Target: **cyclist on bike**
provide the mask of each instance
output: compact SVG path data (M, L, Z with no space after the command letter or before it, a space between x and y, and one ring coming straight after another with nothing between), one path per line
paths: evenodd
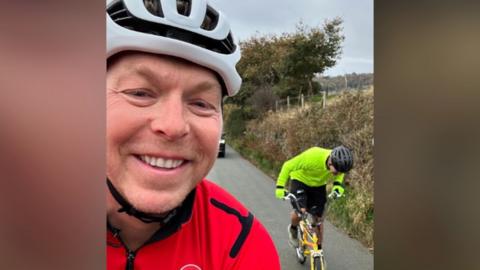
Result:
M290 192L294 194L298 199L302 211L306 211L310 213L314 216L316 224L315 229L318 236L318 248L322 249L323 229L323 217L324 207L327 199L326 190L326 185L329 180L333 180L333 187L329 196L336 198L341 197L344 192L343 182L345 173L349 171L353 166L353 156L351 151L344 146L339 146L331 150L318 147L313 147L305 151L284 163L277 179L275 196L279 199L283 199L287 190L285 189L287 181L290 180ZM298 226L300 219L294 211L291 212L291 223L288 227L289 237L289 242L296 247L298 242L297 237Z
M240 58L240 49L232 34L226 17L204 0L107 0L107 11L106 136L107 218L107 270L132 269L152 270L156 269L177 270L182 269L217 270L280 269L279 259L273 242L263 225L238 201L229 193L205 178L216 160L223 122L222 113L222 97L234 95L240 88L241 80L235 66ZM258 250L264 251L259 261Z

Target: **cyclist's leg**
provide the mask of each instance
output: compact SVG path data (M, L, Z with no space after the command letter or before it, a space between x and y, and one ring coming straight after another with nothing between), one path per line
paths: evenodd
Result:
M300 221L300 216L299 218L295 210L294 209L291 213L291 225L294 226L298 226L298 225Z
M306 207L306 199L307 201L306 194L306 188L308 188L306 185L299 181L294 179L293 178L290 182L290 192L294 194L296 197L299 204L301 208L305 209ZM294 209L291 213L291 225L296 227L299 223L300 219L296 213ZM293 207L293 203L292 201L292 205Z
M322 249L323 237L323 223L321 220L320 225L319 225L314 228L316 228L315 230L317 234L318 238L317 244L319 249Z
M323 217L325 205L327 199L326 190L326 185L319 187L310 187L307 191L307 196L308 200L307 203L307 207L310 213L315 217L315 222L319 225L315 226L315 231L317 235L318 239L317 243L319 248L323 247L322 246L323 238Z
M298 225L300 221L300 217L297 214L295 209L296 209L294 202L292 202L292 206L294 209L291 213L291 222L288 228L289 234L289 241L292 246L297 247L298 247ZM301 208L305 208L305 186L302 182L295 180L291 180L290 183L290 192L294 194L296 197L299 204Z

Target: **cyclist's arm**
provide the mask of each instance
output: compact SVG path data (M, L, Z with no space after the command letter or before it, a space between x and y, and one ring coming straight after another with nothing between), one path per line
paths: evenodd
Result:
M336 175L333 180L335 181L333 182L339 184L343 186L344 178L345 174L343 173L339 173L341 174Z
M285 162L282 167L278 177L276 185L278 186L285 187L290 175L290 173L298 168L301 162L301 160L300 156L297 156Z
M329 197L333 196L333 198L337 198L343 196L344 192L344 187L343 183L344 179L344 173L343 173L336 175L334 178L334 180L331 192L329 196Z

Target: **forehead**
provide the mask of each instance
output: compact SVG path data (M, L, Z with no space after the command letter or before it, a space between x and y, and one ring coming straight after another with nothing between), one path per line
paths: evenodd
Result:
M192 72L202 76L202 78L216 80L220 85L220 81L216 73L204 67L180 58L165 55L161 55L139 52L122 52L110 57L107 61L107 73L113 70L118 71L144 71L149 69L154 72L162 72L167 73L172 70L182 70L186 72Z
M212 70L180 58L169 56L138 52L123 52L110 57L107 61L107 86L113 84L119 86L124 80L128 81L133 78L142 78L155 83L159 83L165 87L168 82L179 81L183 81L188 80L193 87L196 85L200 88L216 89L214 91L219 91L221 96L225 96L226 89L220 76Z

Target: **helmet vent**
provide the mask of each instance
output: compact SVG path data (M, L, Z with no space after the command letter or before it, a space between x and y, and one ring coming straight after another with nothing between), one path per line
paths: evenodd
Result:
M163 10L162 12L161 2L158 0L143 0L145 6L148 11L152 14L159 17L164 17Z
M188 17L189 16L191 12L191 8L192 4L191 5L191 0L177 0L177 12L180 14Z
M123 21L127 21L132 19L132 17L126 8L123 2L124 1L115 1L107 10L107 11L113 21L119 24L123 23L121 22Z
M208 6L207 7L206 15L200 27L201 28L209 31L215 29L215 28L217 25L219 16L218 13Z
M107 9L107 12L113 21L119 25L130 30L179 40L197 45L206 49L223 54L231 54L237 49L230 32L225 39L221 40L213 39L199 34L175 27L156 23L148 21L135 17L127 9L122 0L114 1ZM211 30L215 28L218 22L218 13L209 7L207 7L206 15L202 25L204 30ZM148 11L157 16L163 16L162 8L161 8L159 0L143 0ZM185 9L191 9L187 6L181 11L185 12ZM190 0L187 5L191 6Z
M231 33L232 32L230 32L227 37L227 38L223 40L223 44L226 49L226 50L233 51L234 51L236 47L233 41L233 37Z

